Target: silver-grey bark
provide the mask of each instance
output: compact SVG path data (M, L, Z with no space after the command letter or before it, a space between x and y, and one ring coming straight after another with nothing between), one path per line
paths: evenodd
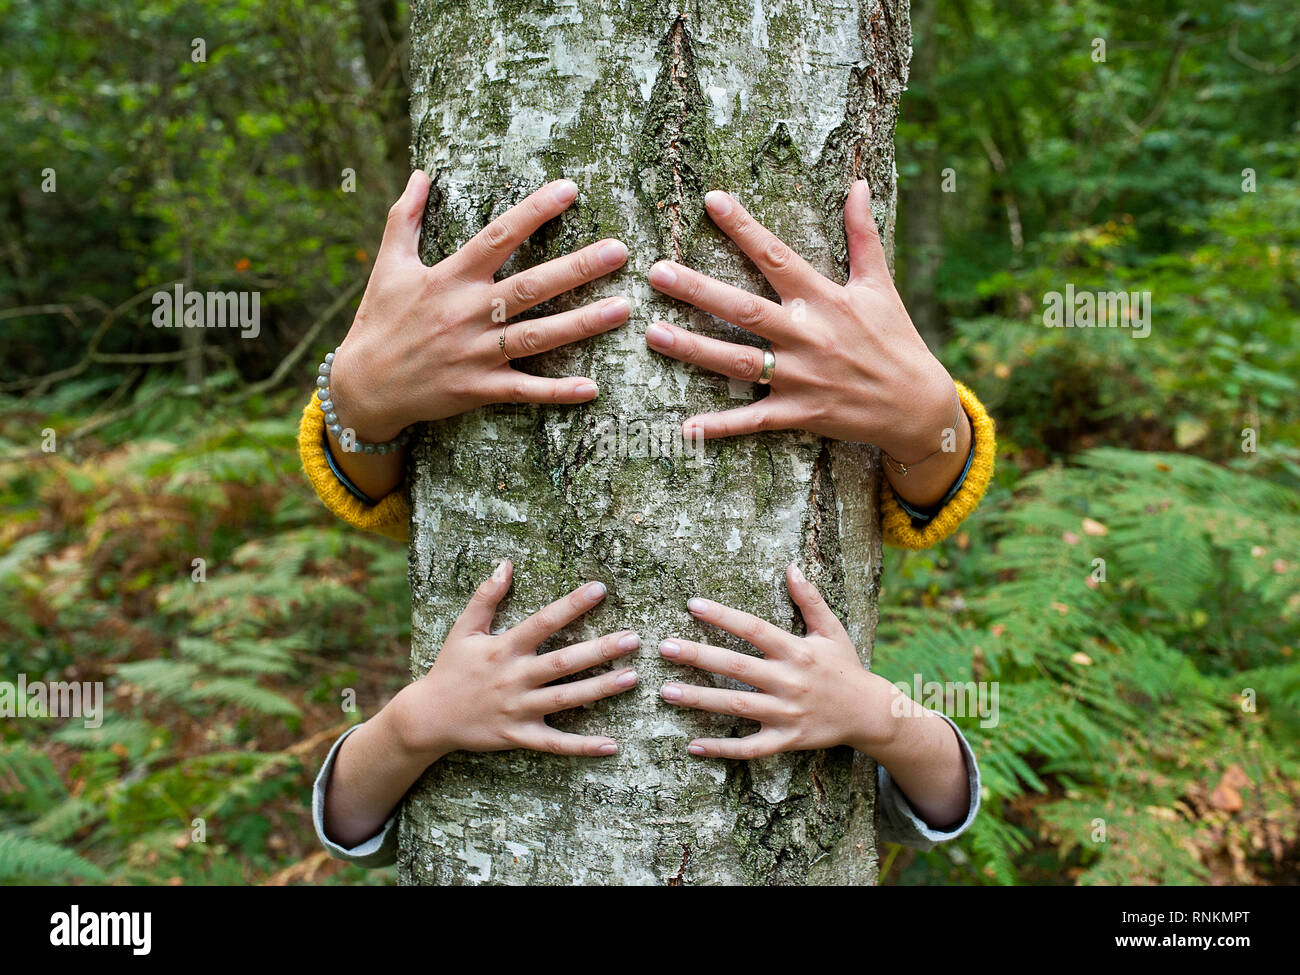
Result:
M874 766L847 748L796 753L746 763L693 758L685 750L690 737L747 734L754 723L669 707L658 694L665 679L723 680L663 663L654 647L672 634L747 650L724 633L697 626L684 607L689 596L706 595L798 630L801 624L784 591L783 568L797 560L846 621L865 664L870 662L879 575L878 467L874 450L784 431L709 443L698 452L657 438L695 412L741 405L757 390L652 354L644 344L644 326L662 316L706 334L759 344L758 338L657 295L644 280L651 263L667 256L769 297L776 296L702 211L705 191L725 187L825 274L844 280L843 201L853 178L871 179L875 214L891 257L895 187L893 131L911 47L906 0L686 4L577 0L565 3L415 2L411 30L413 158L434 180L424 228L424 257L430 263L455 250L485 223L547 180L568 175L581 187L577 203L511 259L509 273L608 235L624 240L632 253L625 271L537 309L539 315L621 292L633 301L632 323L583 345L518 363L538 375L591 375L602 388L598 402L579 408L497 407L432 425L413 454L410 578L414 600L412 672L427 670L469 594L502 557L514 558L517 576L497 624L509 626L586 579L601 579L611 592L602 606L542 650L627 626L641 633L640 686L628 694L550 719L562 730L613 735L621 744L614 759L567 758L522 751L451 755L428 772L402 807L399 864L403 883L869 884L875 881Z

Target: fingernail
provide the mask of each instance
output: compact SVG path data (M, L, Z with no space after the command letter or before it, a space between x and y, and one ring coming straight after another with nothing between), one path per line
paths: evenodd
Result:
M595 397L598 392L598 387L593 383L584 383L579 385L575 389L575 394L580 396L589 397Z
M562 179L552 188L552 193L555 200L560 203L568 203L575 199L577 194L578 188L575 182L568 179Z
M598 749L598 753L602 755L614 755L617 751L617 745L613 743L608 743L601 745Z
M680 655L681 649L677 643L670 641L665 641L660 644L659 650L662 656L668 658L674 658Z
M649 279L651 283L657 286L671 286L677 279L677 273L667 264L662 262L653 265L649 273Z
M583 595L586 600L593 603L597 602L605 596L607 590L604 584L600 582L592 582L583 590Z
M682 692L680 688L674 685L664 685L661 691L662 697L668 701L679 701L682 697Z
M634 633L624 635L619 641L617 645L619 649L626 650L633 650L640 646L640 640L639 635Z
M689 599L687 604L689 611L696 614L702 614L707 612L709 605L707 601L697 597Z
M705 205L715 216L725 216L731 212L732 208L732 201L728 194L722 191L714 190L706 194L705 199Z
M798 584L805 584L807 580L802 572L797 565L792 563L789 568L791 579Z
M627 688L636 684L639 675L634 671L630 670L616 677L616 682L617 686Z
M492 578L494 582L500 583L506 581L511 565L509 558L501 561L492 573Z
M625 259L628 252L626 247L622 242L616 241L612 241L601 246L598 252L599 256L603 262L609 265L616 265L622 263Z
M630 313L630 303L625 297L619 296L608 301L602 309L600 315L602 322L611 323L625 319Z
M658 323L654 323L647 328L646 333L647 340L653 345L662 348L671 348L674 343L674 337L671 330Z
M705 750L704 750L703 746L696 744L692 744L688 746L688 752L695 755L703 755Z

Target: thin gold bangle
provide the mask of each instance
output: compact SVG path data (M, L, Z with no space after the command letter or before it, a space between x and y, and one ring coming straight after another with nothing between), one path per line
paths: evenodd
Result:
M898 461L882 449L882 455L887 466L893 471L901 476L906 476L910 470L915 468L942 452L948 452L942 446L919 460L906 465ZM957 401L957 412L952 423L949 428L955 432L962 412L962 406L959 394L954 385L954 394Z

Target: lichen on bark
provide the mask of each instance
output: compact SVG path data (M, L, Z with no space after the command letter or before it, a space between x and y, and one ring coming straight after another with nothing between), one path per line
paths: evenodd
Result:
M706 595L798 630L801 623L784 590L783 567L797 560L846 621L865 665L870 662L879 574L878 467L874 450L789 431L707 443L699 456L612 457L599 440L608 423L677 424L698 411L738 406L762 391L657 356L644 345L643 326L659 317L729 340L761 344L755 336L657 295L644 280L650 264L666 256L773 299L772 290L709 221L701 201L708 188L727 188L822 272L842 281L846 270L841 207L852 179L869 177L883 234L891 238L895 179L892 138L910 47L906 2L722 2L710 5L578 0L562 3L426 2L412 5L412 156L434 181L423 234L426 261L451 253L491 219L545 181L567 175L580 185L578 201L514 255L506 274L608 235L625 240L631 255L624 271L536 309L537 316L621 292L633 302L632 322L611 334L518 363L538 375L592 375L602 390L596 403L577 408L494 407L428 426L413 454L410 577L413 595L412 674L427 670L472 589L504 557L515 559L517 579L497 623L510 626L587 578L605 581L610 594L598 609L542 647L542 651L627 626L642 634L636 690L550 720L563 730L614 735L621 749L613 759L566 758L522 751L451 755L428 771L403 803L398 864L403 883L874 883L874 766L847 748L789 754L747 763L696 759L684 750L691 737L741 735L757 729L750 722L669 707L657 693L665 679L731 683L664 663L653 648L672 634L754 652L731 636L698 626L684 609L689 596Z

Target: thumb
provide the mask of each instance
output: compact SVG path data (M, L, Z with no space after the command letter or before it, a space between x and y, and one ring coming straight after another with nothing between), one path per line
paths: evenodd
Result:
M809 582L797 565L792 562L786 569L787 587L794 601L799 608L809 634L816 633L825 636L835 636L845 632L842 624L815 586Z
M390 208L379 254L405 259L412 258L418 259L418 244L420 230L431 184L427 174L417 169L411 174L403 194Z
M452 629L463 634L480 634L489 632L499 603L509 589L512 581L513 564L510 559L505 559L497 566L492 575L481 583L471 597L465 609L455 622Z
M868 181L864 179L853 183L845 203L844 221L849 260L850 282L873 278L889 280L890 276L881 241L871 207L871 194Z

